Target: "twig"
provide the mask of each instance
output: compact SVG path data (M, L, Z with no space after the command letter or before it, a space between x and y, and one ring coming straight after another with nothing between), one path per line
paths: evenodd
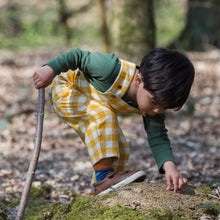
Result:
M42 138L43 126L44 111L45 95L45 90L44 88L40 88L39 90L38 97L38 105L37 122L36 137L34 149L31 161L30 162L30 163L24 188L23 190L21 199L18 212L16 218L16 220L22 220L27 202L28 201L28 197L32 182L35 172L38 161L39 156L40 152Z

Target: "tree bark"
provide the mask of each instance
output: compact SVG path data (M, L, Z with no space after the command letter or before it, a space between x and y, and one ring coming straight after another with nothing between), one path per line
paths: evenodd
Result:
M155 26L154 19L153 0L148 0L144 1L140 0L112 0L111 3L110 28L111 41L111 45L113 49L118 51L129 56L134 56L139 59L141 58L155 47Z

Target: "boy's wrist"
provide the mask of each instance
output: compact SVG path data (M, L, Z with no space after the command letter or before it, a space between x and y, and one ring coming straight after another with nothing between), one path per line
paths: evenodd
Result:
M166 171L172 169L176 169L176 166L174 162L172 161L167 161L166 162L165 161L163 165L163 169L166 173Z
M50 69L51 74L52 72L54 77L55 76L60 73L60 69L59 71L58 68L56 66L52 65L48 62L48 63L45 64L41 67L46 67L49 71Z

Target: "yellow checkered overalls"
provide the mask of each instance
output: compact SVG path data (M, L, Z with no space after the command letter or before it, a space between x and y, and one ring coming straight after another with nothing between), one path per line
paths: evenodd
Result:
M121 60L121 68L117 78L111 87L107 91L103 93L95 89L86 79L83 73L78 70L72 71L70 70L55 77L52 87L52 101L55 112L61 118L68 124L76 130L87 147L90 159L93 165L103 158L110 157L117 157L113 164L115 170L123 170L129 157L129 147L117 121L117 113L127 114L132 113L142 114L139 110L131 106L121 99L121 98L126 92L129 87L131 82L133 79L136 67L135 64Z

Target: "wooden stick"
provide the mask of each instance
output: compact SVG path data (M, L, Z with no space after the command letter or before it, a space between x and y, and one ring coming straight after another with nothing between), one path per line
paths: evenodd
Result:
M42 139L43 125L44 113L45 93L45 88L41 88L39 89L38 98L38 105L37 122L36 137L34 149L31 161L29 167L26 179L24 188L22 194L18 212L16 218L16 220L22 220L27 202L28 201L28 197L30 190L37 165L40 152Z

